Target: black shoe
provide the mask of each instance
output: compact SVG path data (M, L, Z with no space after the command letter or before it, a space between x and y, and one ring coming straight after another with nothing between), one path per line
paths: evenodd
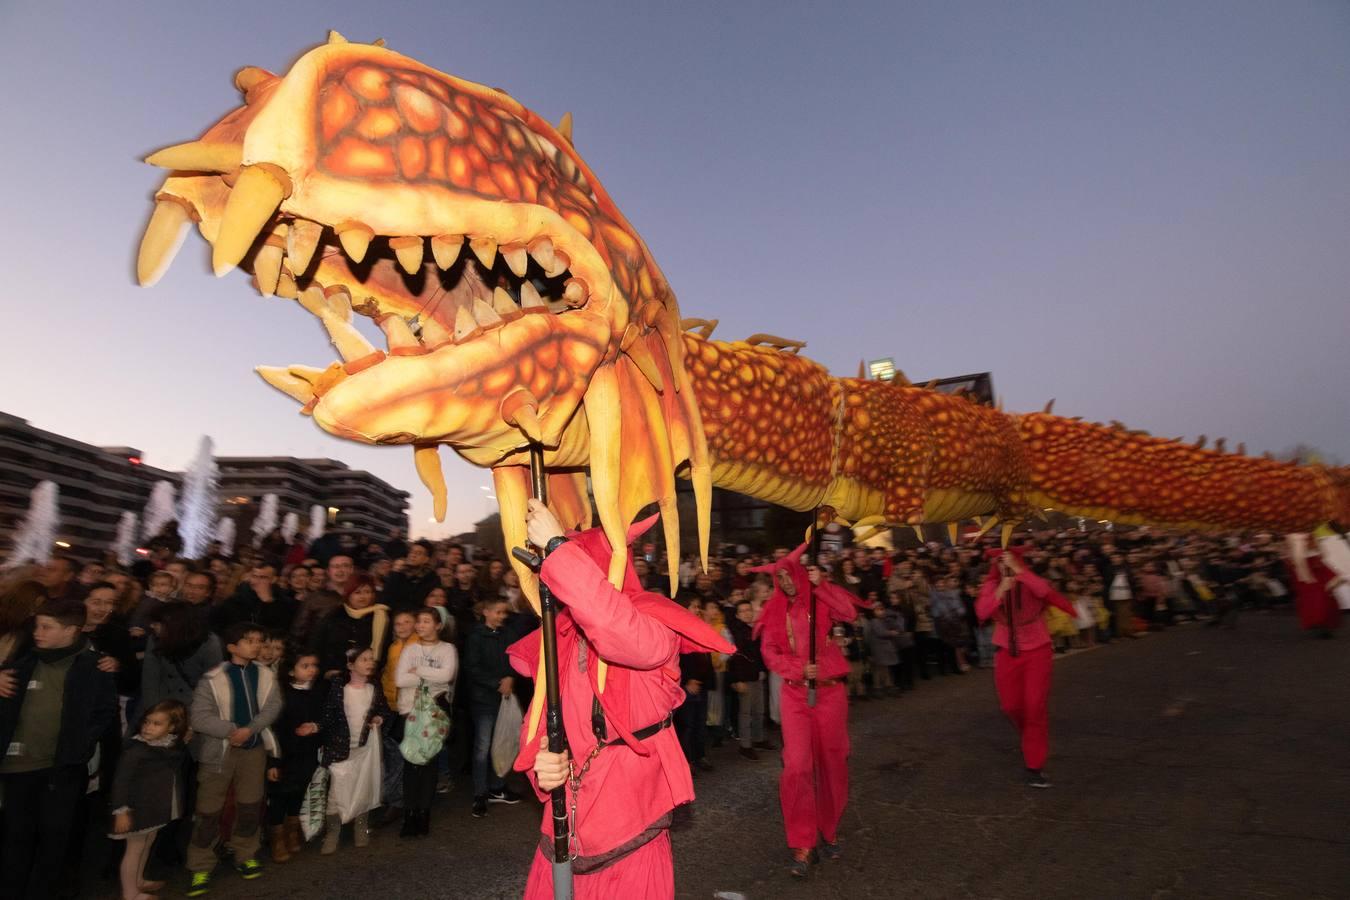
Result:
M823 853L826 858L832 861L836 861L842 858L842 842L837 838L834 843L826 842L823 843Z
M476 797L473 802L472 811L473 818L482 818L486 816L487 812L487 797Z
M792 860L789 867L789 874L796 878L805 878L809 873L810 864L814 861L814 850L806 850L794 848L791 851Z
M488 802L514 805L521 802L521 796L506 788L495 791L489 791L487 798Z
M416 836L429 836L429 831L430 809L422 809L419 813L416 825Z
M399 834L399 838L407 838L414 837L420 834L419 827L419 811L409 809L404 811L403 822Z
M756 761L760 758L758 753L752 747L742 747L739 751L740 755L747 760Z
M1052 785L1044 775L1038 770L1027 770L1027 774L1026 783L1028 787L1040 789L1050 788Z

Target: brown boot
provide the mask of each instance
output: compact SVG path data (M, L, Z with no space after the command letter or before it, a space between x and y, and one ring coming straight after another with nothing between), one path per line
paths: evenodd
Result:
M286 862L292 857L287 843L285 825L279 825L271 828L271 853L273 862L280 864Z
M302 849L304 842L304 837L300 821L298 817L287 817L284 826L286 830L286 839L287 847L292 855L298 854Z

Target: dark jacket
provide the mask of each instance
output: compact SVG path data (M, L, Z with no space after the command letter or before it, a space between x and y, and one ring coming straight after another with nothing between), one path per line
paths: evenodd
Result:
M300 606L290 592L278 587L273 588L273 600L265 603L248 583L244 583L228 598L213 611L213 630L222 633L231 625L240 622L249 622L269 631L288 633Z
M502 678L515 675L505 652L512 639L504 627L492 631L484 623L477 623L470 632L466 642L464 666L469 692L468 702L471 710L497 709L502 699L498 689Z
M314 633L310 646L319 655L321 672L346 672L346 652L353 647L371 646L374 615L370 614L355 619L347 613L345 606L339 606L320 621ZM392 638L393 629L392 624L393 614L392 610L388 616L381 647L377 649L378 662L376 674L373 680L378 681L379 672L387 660L387 651Z
M114 812L125 807L130 809L133 831L163 825L186 815L181 774L185 750L181 743L171 747L156 747L132 738L126 743L121 751L108 805Z
M170 699L179 701L190 708L196 686L203 675L218 666L224 659L219 639L213 634L208 634L193 653L181 659L171 659L160 652L156 637L152 634L149 639L142 667L141 684L141 709L149 709L160 701Z
M700 682L704 693L716 687L716 677L709 652L680 653L681 685L691 680L696 680Z
M425 571L419 574L404 571L392 572L385 581L384 588L380 596L380 601L390 607L391 615L403 611L413 611L425 605L425 599L432 589L440 586L440 580L433 568L428 567Z
M298 690L288 683L283 688L284 704L281 716L272 728L281 748L282 757L281 774L276 786L285 791L304 791L318 763L318 756L325 737L322 727L328 695L335 685L319 677L309 690ZM302 737L295 734L297 727L308 722L319 724L322 730L314 734Z
M760 647L760 641L752 635L753 627L737 619L731 618L727 624L737 652L728 659L726 678L728 683L756 682L765 670Z
M113 676L96 668L99 656L87 648L87 643L77 654L65 679L61 717L61 725L54 765L86 765L99 739L117 719L118 699ZM0 698L0 747L9 747L18 723L19 712L38 664L38 651L34 650L17 660L13 668L15 679L15 695L10 698Z
M345 682L335 682L330 686L323 708L323 717L320 723L320 732L322 747L322 765L326 766L346 760L350 756L351 746L351 737L344 706L344 694ZM370 737L370 719L377 716L382 718L381 732L390 733L399 717L389 706L377 679L372 679L373 695L371 705L366 715L366 726L359 738L359 746L364 746ZM378 733L374 739L380 740Z
M140 689L140 661L136 656L127 620L122 616L114 614L103 624L84 634L92 649L100 656L109 656L117 660L118 670L113 676L119 695L134 696Z

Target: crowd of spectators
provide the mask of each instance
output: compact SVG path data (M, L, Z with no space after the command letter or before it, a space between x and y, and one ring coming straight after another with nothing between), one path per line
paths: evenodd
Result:
M384 758L383 809L355 821L354 843L363 847L374 827L402 819L404 838L425 834L432 798L458 784L472 785L472 816L519 799L488 765L489 743L502 698L527 704L533 688L506 665L505 648L538 625L501 550L391 538L380 542L337 531L309 545L270 534L258 547L215 548L204 561L181 560L171 527L133 566L56 557L38 570L9 573L0 603L0 739L8 749L0 768L4 797L1 875L8 886L34 896L76 896L83 858L107 878L120 866L126 900L144 900L159 886L143 879L147 858L188 867L203 894L219 858L233 863L243 878L257 877L260 838L267 837L271 860L282 863L301 850L297 813L316 764L333 765L373 738ZM1074 603L1076 617L1053 610L1048 622L1058 652L1126 639L1191 620L1232 627L1240 608L1280 603L1291 595L1275 538L1178 535L1139 530L1030 532L1025 562ZM822 553L823 575L857 595L864 610L853 626L837 625L832 635L850 660L849 695L858 702L902 695L931 680L993 665L990 627L974 620L974 603L987 568L982 544L928 544L897 550L856 547ZM681 560L674 600L726 635L738 652L682 655L681 677L687 698L675 716L681 744L695 774L713 767L709 749L733 741L751 762L773 747L778 691L760 656L754 625L773 589L768 576L750 571L788 552L786 547L760 554L727 545L701 571L692 557ZM424 683L452 725L444 749L423 765L407 765L400 755L400 727ZM655 552L634 561L644 588L669 595L666 561ZM340 837L330 818L321 852L336 852Z

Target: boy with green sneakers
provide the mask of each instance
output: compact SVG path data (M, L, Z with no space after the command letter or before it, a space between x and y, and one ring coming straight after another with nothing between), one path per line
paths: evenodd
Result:
M187 866L193 876L187 896L196 898L208 892L216 858L214 846L220 837L222 808L232 786L235 800L235 821L227 842L242 878L253 879L263 874L256 856L260 843L259 830L267 757L281 755L270 727L282 709L282 697L271 670L256 663L264 635L259 626L242 621L227 628L224 635L228 660L202 677L196 687L190 714L194 755L198 763L198 787L194 828L187 856Z

